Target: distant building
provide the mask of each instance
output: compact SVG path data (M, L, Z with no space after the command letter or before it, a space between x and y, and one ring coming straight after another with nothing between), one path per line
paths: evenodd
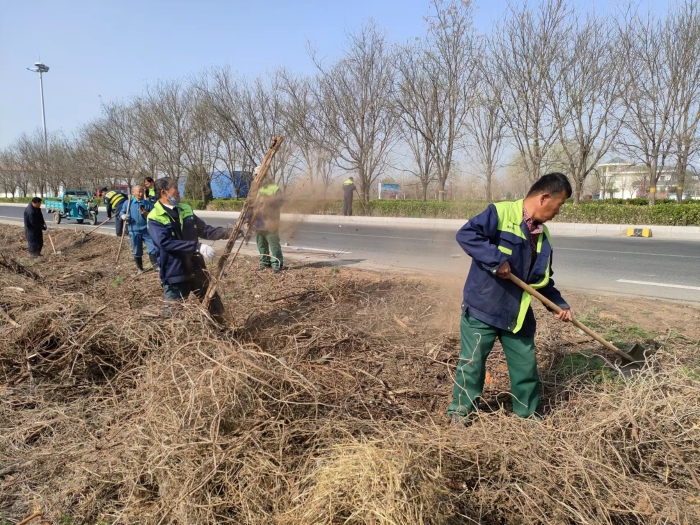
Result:
M645 198L649 196L649 177L648 168L644 165L634 163L620 157L616 157L607 162L599 164L596 168L599 187L599 198ZM678 176L675 164L664 167L659 175L656 187L657 198L662 199L668 198L675 199L677 194L678 182ZM683 199L693 199L700 198L697 192L699 176L694 173L688 173L683 190Z

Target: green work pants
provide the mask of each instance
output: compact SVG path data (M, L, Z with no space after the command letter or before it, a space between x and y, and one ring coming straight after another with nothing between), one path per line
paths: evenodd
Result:
M260 254L260 266L265 267L272 267L278 269L283 266L283 256L281 248L279 236L277 233L265 232L258 232L256 239L257 246Z
M532 415L537 408L540 396L540 384L537 370L534 337L523 337L508 331L496 328L463 313L460 325L461 347L453 391L453 399L448 409L448 415L454 418L464 418L472 414L477 408L477 400L482 394L486 373L486 362L497 337L501 342L504 351L510 378L514 412L520 417L526 418Z

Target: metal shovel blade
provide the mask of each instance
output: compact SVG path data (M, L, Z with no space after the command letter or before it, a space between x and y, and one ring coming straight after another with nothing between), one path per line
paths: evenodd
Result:
M630 357L630 362L620 362L616 363L623 376L630 377L634 372L643 369L648 363L648 358L658 350L656 342L652 341L649 341L650 346L646 347L636 343L628 352L624 352Z

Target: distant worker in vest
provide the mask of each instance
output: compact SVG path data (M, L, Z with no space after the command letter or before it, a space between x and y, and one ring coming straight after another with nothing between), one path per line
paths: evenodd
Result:
M190 206L180 202L180 193L177 185L171 178L160 178L155 183L155 190L159 198L147 218L147 230L157 249L161 283L163 287L166 304L165 312L170 312L168 303L184 300L192 293L202 302L210 282L205 272L206 266L205 261L212 262L215 256L215 249L209 245L201 243L198 239L217 240L230 237L232 230L226 228L209 226L194 214ZM217 323L222 324L224 319L224 308L220 297L217 292L209 303L209 312Z
M124 225L119 212L123 203L127 201L128 197L124 193L113 190L109 190L105 186L100 192L104 200L105 205L108 218L112 218L114 214L115 220L115 232L117 236L122 236Z
M24 212L24 225L26 238L28 242L28 250L31 258L36 258L41 256L41 251L43 248L43 232L50 232L45 222L41 208L42 199L34 196Z
M145 199L145 192L143 186L137 185L132 188L132 196L130 206L128 200L123 203L119 213L123 221L126 221L132 249L134 261L137 268L137 275L144 273L143 260L143 244L146 245L149 260L153 269L158 269L157 250L147 230L147 216L154 207L154 203Z
M284 201L281 189L275 183L273 178L268 175L263 182L258 192L254 208L255 217L252 225L250 221L253 215L253 210L249 211L245 221L246 228L252 227L256 234L257 247L260 254L259 270L272 269L272 273L278 273L285 269L283 262L283 256L280 243L279 232L281 209ZM254 175L258 175L259 167L255 167Z
M154 203L158 200L155 189L154 179L151 177L146 177L144 181L145 191L145 195L148 200Z
M537 412L540 395L540 383L538 375L534 341L536 322L530 303L531 297L508 278L511 273L530 285L564 310L556 316L563 321L572 321L571 310L552 280L552 246L549 233L544 223L554 218L559 212L561 206L573 192L567 177L560 173L551 173L542 177L532 186L524 200L491 204L485 211L468 221L456 234L457 242L472 259L464 290L460 328L461 346L453 391L453 399L447 411L454 424L468 423L475 414L485 381L486 361L497 337L501 341L510 377L513 409L520 418L542 419Z
M343 216L352 216L352 208L354 192L356 188L353 177L349 177L343 184L344 203L343 204Z

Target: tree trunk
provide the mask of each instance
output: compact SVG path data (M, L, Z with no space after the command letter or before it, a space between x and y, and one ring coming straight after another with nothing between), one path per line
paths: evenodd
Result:
M438 193L437 198L438 196L438 201L440 202L444 201L446 180L440 180L439 183Z
M486 167L486 202L492 202L492 180L494 169L492 164L488 164Z
M580 198L582 191L582 186L583 184L579 177L576 177L575 181L574 182L574 204L577 205L580 203Z

